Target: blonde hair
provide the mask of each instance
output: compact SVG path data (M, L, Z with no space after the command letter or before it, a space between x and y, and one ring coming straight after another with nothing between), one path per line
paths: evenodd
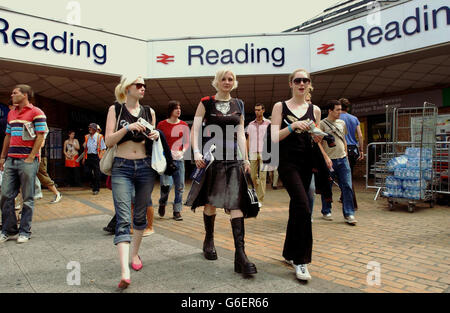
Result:
M311 93L314 89L313 85L312 84L312 80L310 74L307 70L303 69L298 69L289 75L289 83L293 83L292 82L293 79L297 73L301 72L305 73L307 77L311 80L311 82L308 87L307 94L310 94L311 97Z
M127 89L138 80L143 80L143 78L141 75L137 76L128 76L122 75L120 82L115 88L115 95L117 102L122 103L126 102L127 98Z
M227 68L223 68L217 71L214 80L212 81L212 85L218 92L218 88L219 84L227 73L233 74L232 75L234 79L234 83L232 89L233 90L237 88L238 86L238 81L236 80L236 76L234 72L231 69Z

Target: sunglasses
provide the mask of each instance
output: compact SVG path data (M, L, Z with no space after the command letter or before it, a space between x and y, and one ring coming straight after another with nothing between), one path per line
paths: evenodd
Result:
M131 85L135 85L138 90L142 88L142 87L146 88L146 85L142 83L135 83Z
M297 85L301 83L302 81L305 84L309 83L312 81L308 78L295 78L293 81L293 83Z

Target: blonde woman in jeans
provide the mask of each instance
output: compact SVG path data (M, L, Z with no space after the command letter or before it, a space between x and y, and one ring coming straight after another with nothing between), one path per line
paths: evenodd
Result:
M134 271L142 270L143 263L138 254L144 230L147 226L147 220L146 215L147 205L151 200L151 194L155 179L159 175L151 168L151 145L146 145L146 140L159 140L159 132L155 130L149 134L149 139L142 133L146 128L137 122L138 118L142 117L150 123L156 118L153 109L143 107L139 102L145 95L145 84L142 77L123 77L116 87L115 94L117 102L109 108L106 126L106 146L111 147L117 144L117 150L113 164L111 177L112 191L117 221L114 243L118 248L121 270L121 279L118 285L118 289L125 289L131 284L130 271L128 263L131 241L131 265ZM131 208L133 191L135 193L134 202L134 211L132 217ZM129 234L132 220L134 231L133 237ZM117 132L115 130L117 119L119 119ZM150 150L146 146L150 146Z

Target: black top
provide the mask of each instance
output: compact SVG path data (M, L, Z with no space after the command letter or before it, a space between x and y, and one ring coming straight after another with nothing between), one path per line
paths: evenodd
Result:
M291 133L284 139L280 143L280 162L287 161L297 163L301 160L309 159L312 153L312 138L310 134L306 132L297 129ZM282 106L282 120L280 130L288 126L287 122L291 124L298 121L309 119L315 121L313 106L314 105L310 104L307 111L303 116L299 118L293 113L288 109L286 102L283 101Z
M216 144L216 152L214 153L216 160L237 160L237 139L236 126L240 124L242 113L237 100L233 98L229 101L216 101L214 97L215 96L202 98L202 102L205 107L205 131L202 133L206 134L203 139L205 153L210 146L209 142Z
M147 116L144 106L140 106L140 111L138 116L136 117L131 114L126 107L125 104L121 104L122 108L122 112L120 116L120 120L118 126L118 130L136 122L141 117L145 119L150 123L152 119L151 116ZM146 138L144 134L140 132L129 131L117 144L118 146L122 143L127 141L140 142L144 141ZM120 112L120 104L116 104L116 119ZM118 108L117 110L117 106L119 106Z

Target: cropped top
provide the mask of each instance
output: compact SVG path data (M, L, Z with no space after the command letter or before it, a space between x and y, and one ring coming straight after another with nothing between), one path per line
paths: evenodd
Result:
M144 118L146 120L150 123L152 123L152 119L150 109L148 106L140 106L140 111L137 117L131 114L128 110L124 104L115 103L116 118L119 118L118 128L117 130L124 128L128 125L137 122L140 117ZM139 142L143 142L146 138L144 134L140 132L128 131L126 134L117 144L118 145L127 141ZM122 112L120 112L122 106Z

